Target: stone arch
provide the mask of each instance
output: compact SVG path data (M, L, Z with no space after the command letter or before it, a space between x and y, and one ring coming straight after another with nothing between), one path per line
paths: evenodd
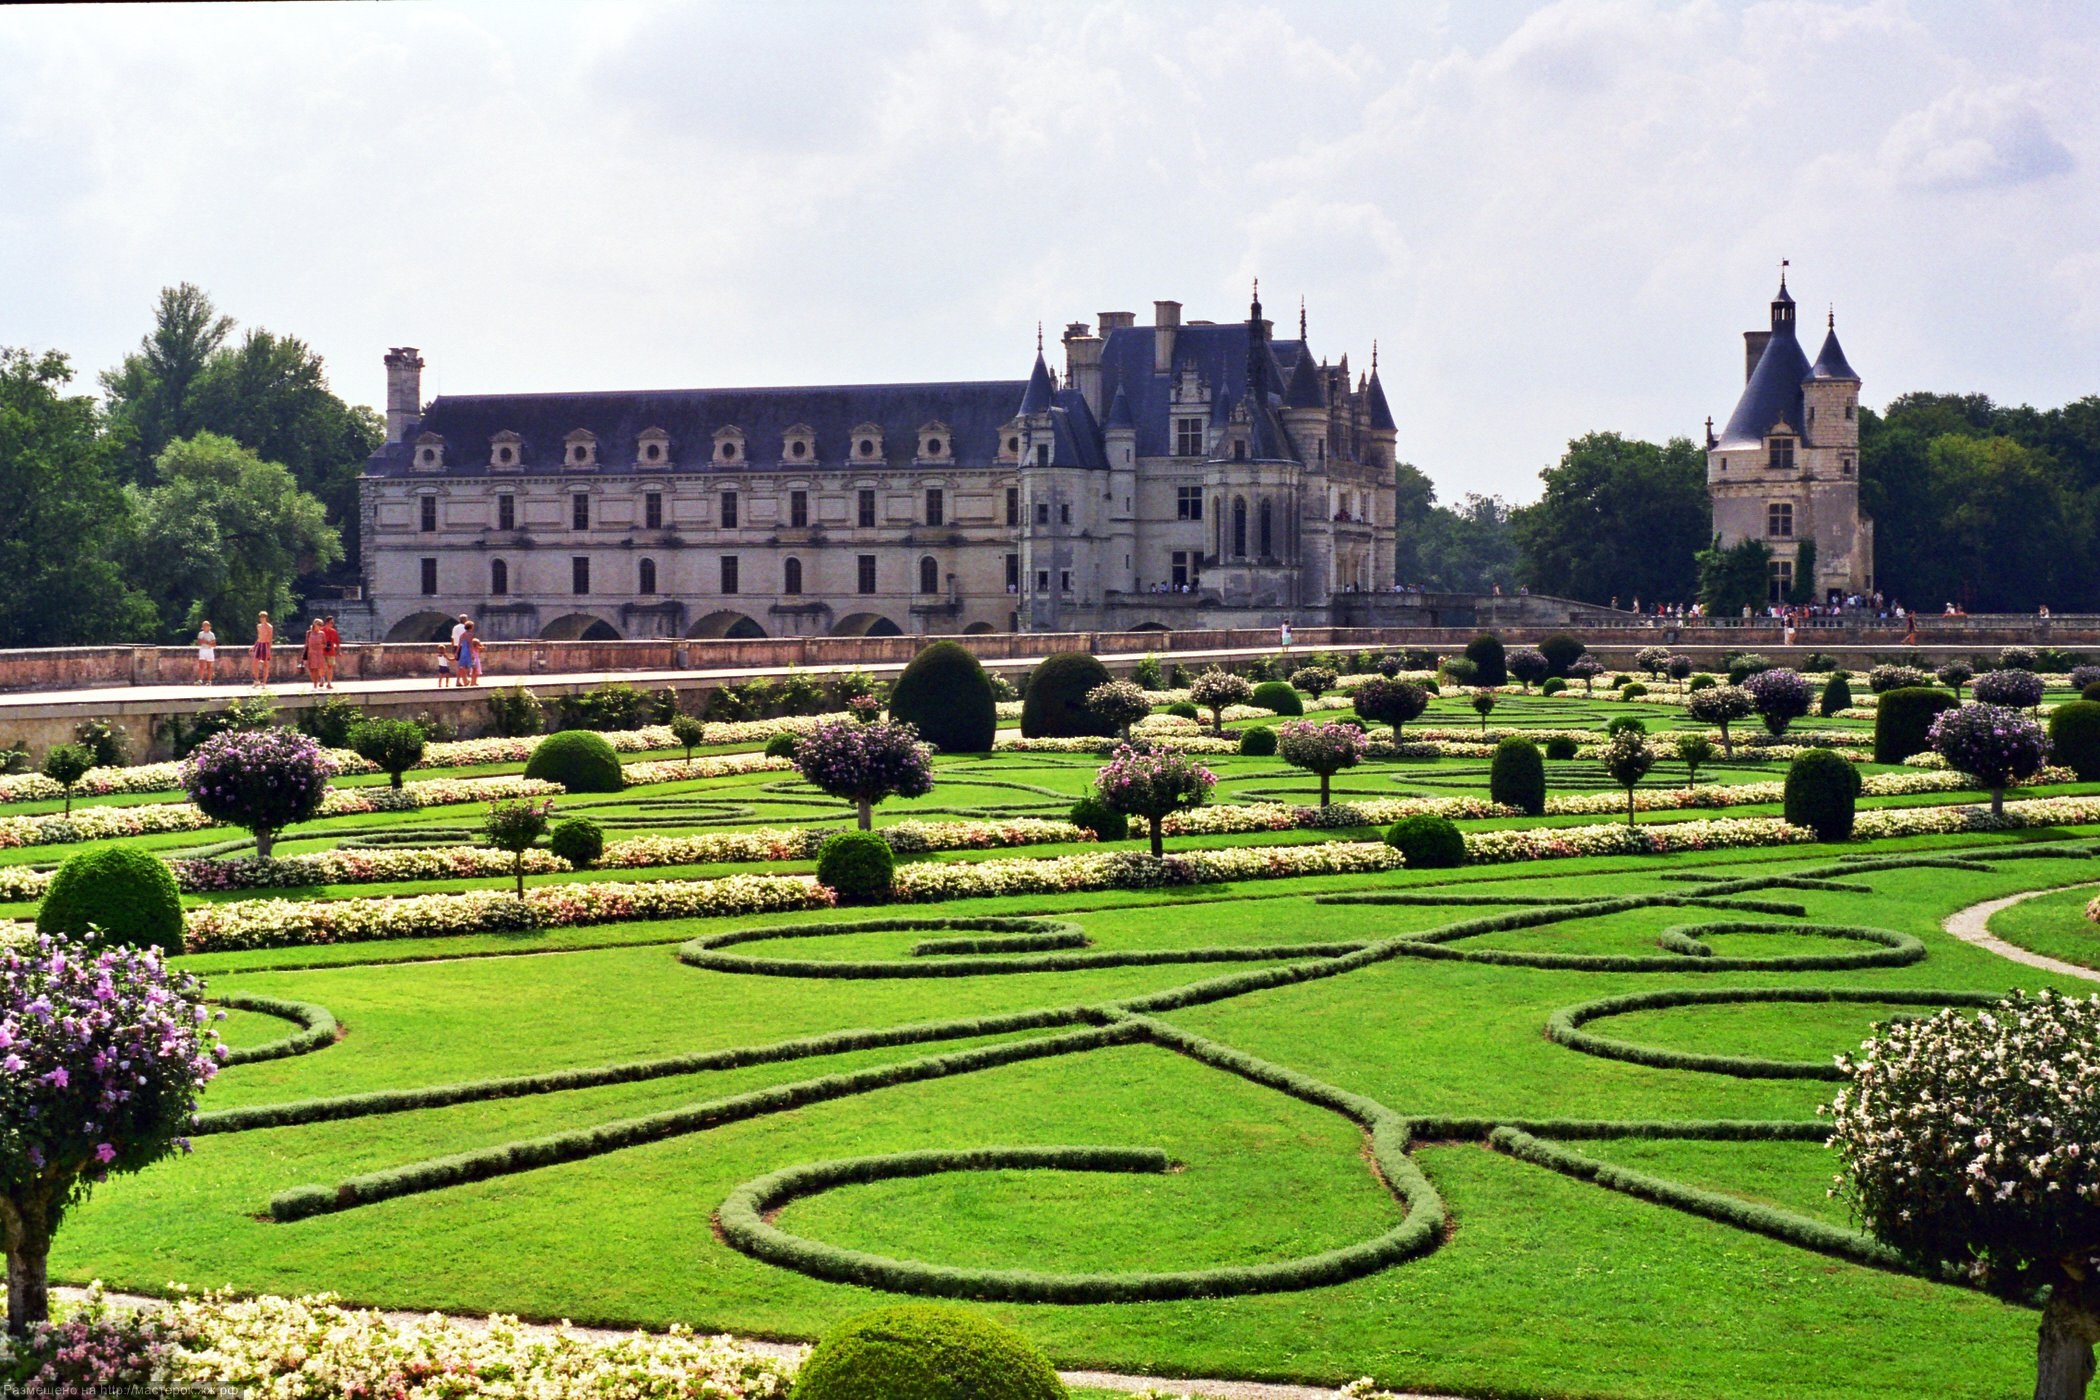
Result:
M699 619L686 633L689 638L702 639L763 639L768 635L762 626L754 619L743 613L726 610L709 614Z
M1162 622L1148 620L1134 625L1127 630L1134 632L1166 632L1171 629Z
M964 635L983 635L996 633L996 629L992 623L980 621L969 624L964 629Z
M861 612L846 615L832 626L830 636L894 636L902 634L902 629L894 622L882 615L870 612Z
M449 641L451 628L458 621L454 615L424 610L404 617L390 628L384 640L389 643L417 643Z
M589 613L572 613L557 618L542 628L540 635L543 640L566 641L592 641L621 640L621 633L611 624Z

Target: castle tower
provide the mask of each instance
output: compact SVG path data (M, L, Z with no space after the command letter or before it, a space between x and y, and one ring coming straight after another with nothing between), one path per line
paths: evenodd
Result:
M384 356L387 375L386 443L404 442L410 429L419 421L421 414L420 373L425 364L416 347L394 347Z

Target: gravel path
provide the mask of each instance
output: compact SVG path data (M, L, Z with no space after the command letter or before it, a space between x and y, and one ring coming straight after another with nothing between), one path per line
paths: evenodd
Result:
M2100 882L2083 883L2023 892L1969 906L1947 917L1942 924L1945 931L1960 940L2023 965L2088 981L2100 982L2100 972L2023 949L1988 933L1988 921L1998 912L2029 899L2067 889L2085 888Z

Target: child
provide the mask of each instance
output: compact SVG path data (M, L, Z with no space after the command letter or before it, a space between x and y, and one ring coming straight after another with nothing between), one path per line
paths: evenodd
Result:
M209 684L215 681L216 655L216 638L209 620L204 619L195 640L197 651L197 667L196 684Z
M438 669L438 686L444 688L450 684L452 663L454 652L449 643L442 641L436 644Z

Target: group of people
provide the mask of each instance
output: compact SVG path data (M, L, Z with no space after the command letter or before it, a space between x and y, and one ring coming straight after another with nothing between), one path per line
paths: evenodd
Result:
M341 638L332 614L310 621L299 657L313 690L333 689L335 668L341 651ZM270 682L276 631L267 611L258 612L253 643L247 648L253 686L264 687ZM219 642L210 619L203 619L194 641L196 652L195 684L206 685L216 683Z
M484 647L469 616L463 613L452 627L449 640L436 643L439 686L479 686L481 679Z

